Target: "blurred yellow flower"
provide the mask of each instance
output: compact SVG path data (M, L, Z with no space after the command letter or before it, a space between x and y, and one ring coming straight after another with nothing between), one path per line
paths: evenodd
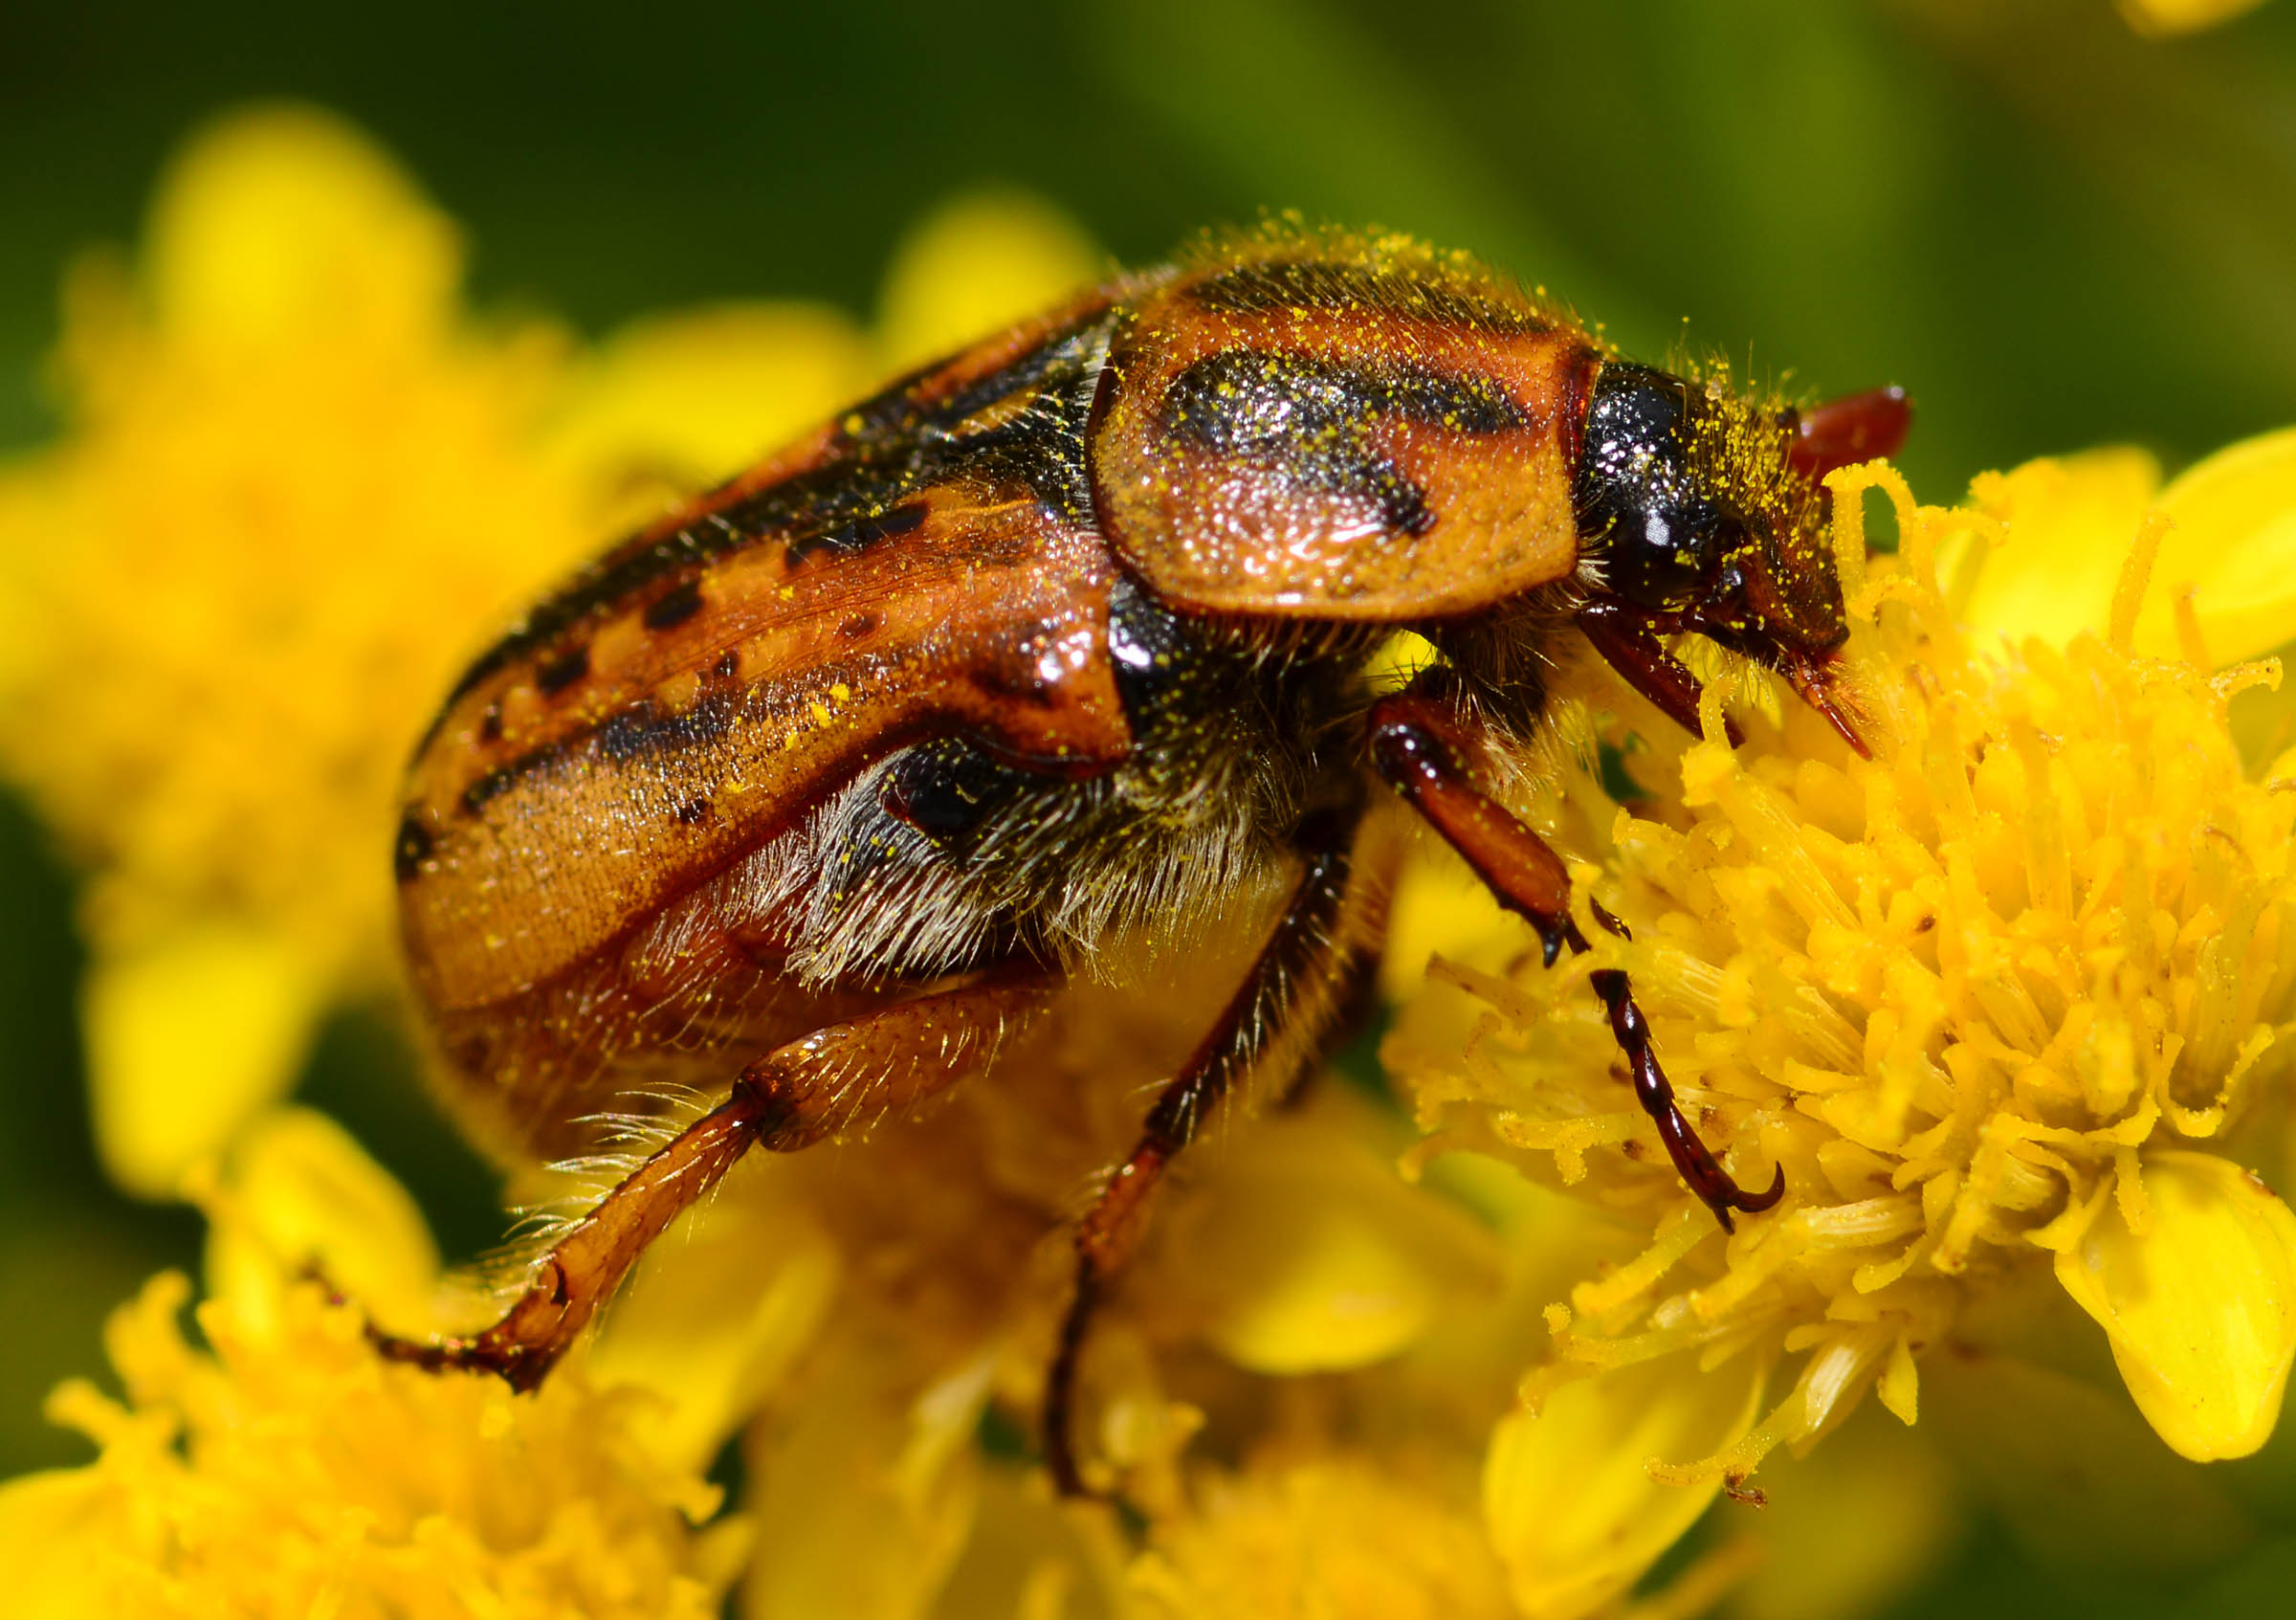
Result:
M1759 1620L1809 1620L1878 1602L1946 1533L1953 1485L1931 1433L1980 1431L2003 1511L2048 1498L2067 1468L2117 1484L2090 1512L2219 1546L2238 1512L2134 1432L2200 1458L2251 1452L2273 1429L2296 1336L2296 1219L2256 1175L2286 1169L2260 1121L2285 1118L2296 711L2258 657L2296 632L2296 434L2232 449L2164 489L2144 456L2106 452L1980 479L1966 510L1920 508L1886 471L1842 481L1857 678L1876 759L1854 759L1810 715L1756 692L1748 749L1675 736L1590 662L1559 707L1556 768L1525 810L1588 861L1580 882L1635 931L1546 972L1517 924L1430 859L1400 894L1386 983L1402 1012L1386 1053L1428 1132L1355 1088L1328 1084L1190 1166L1093 1335L1084 1407L1136 1519L1049 1498L1031 1431L1070 1276L1063 1229L1088 1173L1115 1160L1240 964L1205 958L1156 1006L1093 991L1029 1034L999 1078L859 1142L742 1164L538 1399L384 1365L302 1274L314 1264L385 1325L417 1333L452 1315L421 1215L335 1125L277 1102L321 1010L387 972L387 849L396 769L454 666L541 578L898 366L1046 300L1100 266L1071 225L1023 197L985 193L924 222L893 268L873 332L813 306L740 304L636 324L588 348L541 322L480 322L460 309L454 232L369 144L320 113L278 109L231 120L187 149L163 192L138 275L98 264L76 277L61 365L70 432L0 477L0 761L90 869L88 1028L105 1153L125 1187L195 1195L212 1219L197 1349L176 1324L188 1285L161 1277L113 1331L124 1404L69 1385L53 1409L99 1443L95 1464L0 1485L0 1543L38 1612L703 1613L740 1578L749 1616L1696 1614L1734 1586ZM1749 1169L1786 1165L1789 1201L1725 1239L1679 1185L1622 1087L1586 971L1630 968L1700 1131ZM1639 1594L1650 1565L1772 1453L1842 1436L1780 1480L1771 1514ZM1860 479L1896 501L1904 557L1862 566ZM2135 1405L2055 1365L2069 1316ZM738 1518L700 1477L733 1443L747 1474ZM1628 811L1591 766L1607 742L1638 787Z
M2244 761L2231 713L2243 694L2277 710L2278 662L2219 664L2267 651L2296 631L2296 571L2271 565L2296 524L2296 435L2233 448L2160 491L2149 461L2117 452L1978 479L1970 509L1920 508L1887 468L1836 474L1856 699L1875 757L1859 759L1795 703L1739 751L1720 742L1721 687L1710 688L1705 741L1677 735L1596 668L1580 682L1640 791L1628 810L1590 769L1562 771L1534 813L1597 860L1578 885L1631 926L1631 943L1580 921L1599 948L1551 971L1486 921L1456 923L1445 872L1423 873L1398 907L1405 962L1446 949L1387 1048L1434 1135L1418 1153L1472 1148L1579 1193L1637 1239L1547 1310L1552 1344L1492 1444L1485 1477L1487 1522L1527 1611L1585 1613L1617 1596L1726 1488L1735 1493L1776 1446L1805 1450L1872 1394L1906 1425L1920 1411L1922 1354L1952 1342L1973 1354L2021 1310L2045 1313L2054 1285L2100 1326L2135 1406L2167 1446L2194 1460L2248 1454L2272 1433L2296 1343L2296 1218L2257 1172L2288 1170L2276 1139L2243 1124L2285 1108L2296 988L2296 757ZM1673 1080L1705 1138L1756 1182L1783 1164L1787 1201L1726 1235L1683 1187L1621 1086L1586 972L1631 969ZM1904 552L1865 566L1860 496L1878 484L1895 502ZM1573 721L1591 759L1600 727L1584 708Z
M489 1380L441 1379L376 1360L354 1310L327 1303L316 1282L297 1279L301 1252L273 1246L281 1234L322 1238L334 1260L372 1284L409 1282L434 1267L427 1235L398 1188L341 1133L311 1116L281 1117L237 1176L212 1193L211 1297L195 1313L204 1348L188 1342L178 1319L190 1291L181 1275L164 1274L114 1316L107 1336L124 1404L77 1380L56 1390L50 1413L98 1444L96 1462L0 1484L0 1555L10 1571L10 1612L26 1620L82 1620L88 1616L502 1616L713 1617L744 1564L747 1526L718 1514L720 1491L643 1443L636 1420L652 1399L639 1391L599 1392L578 1370L528 1400Z
M2119 0L2119 8L2131 28L2142 34L2174 35L2203 31L2229 21L2260 6L2263 0Z
M624 526L762 453L861 390L888 366L1049 299L1099 267L1071 227L1025 198L983 196L933 220L894 270L880 343L834 310L794 304L740 304L636 325L589 352L543 321L479 321L461 308L458 233L365 139L320 111L285 107L235 115L188 144L163 182L137 269L98 255L71 277L57 373L68 435L0 473L0 765L90 872L82 914L97 955L85 1003L99 1148L121 1186L163 1197L297 1074L318 1017L340 997L371 992L390 969L387 851L404 755L462 661L538 588ZM953 263L972 301L942 292Z

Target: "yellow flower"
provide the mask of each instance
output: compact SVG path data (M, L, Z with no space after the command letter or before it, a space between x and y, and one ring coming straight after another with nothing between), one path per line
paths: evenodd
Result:
M2131 28L2142 34L2172 35L2203 31L2232 20L2262 4L2262 0L2119 0L2120 10Z
M714 1616L744 1560L747 1525L718 1514L720 1493L689 1467L666 1461L640 1438L648 1395L598 1389L577 1369L536 1399L519 1399L493 1381L438 1378L375 1358L357 1314L295 1274L313 1244L386 1298L402 1297L434 1266L427 1235L398 1188L336 1129L308 1115L274 1119L212 1202L211 1297L195 1313L204 1349L188 1343L178 1319L190 1290L183 1276L165 1273L114 1316L107 1336L124 1404L77 1380L57 1390L50 1413L96 1442L101 1454L91 1466L28 1476L0 1486L0 1553L11 1572L10 1612L33 1620L107 1615L391 1616Z
M185 149L161 189L137 271L98 256L71 277L58 374L68 435L0 474L0 770L22 787L91 875L82 911L97 955L85 1007L99 1144L110 1171L130 1191L164 1196L297 1074L318 1017L341 996L373 992L391 965L387 852L403 760L461 661L544 583L629 523L770 448L867 387L889 358L972 335L959 323L1031 307L1097 267L1068 227L1020 199L987 197L950 211L896 271L881 345L833 310L782 303L729 306L633 327L588 354L545 322L480 322L460 307L457 232L361 136L318 111L279 107L229 118ZM975 303L950 305L940 268L966 269Z
M1527 812L1582 856L1579 884L1634 929L1546 972L1516 924L1430 860L1400 895L1386 983L1402 1010L1387 1053L1429 1133L1361 1090L1329 1082L1190 1164L1091 1338L1083 1446L1119 1473L1134 1518L1049 1498L1032 1431L1071 1272L1064 1224L1241 967L1210 952L1155 1004L1091 991L1016 1045L999 1077L859 1141L740 1165L536 1400L377 1362L349 1313L299 1278L310 1263L394 1330L484 1316L484 1299L447 1304L420 1215L333 1125L275 1102L321 1008L383 975L392 778L456 660L565 560L903 365L1098 269L1068 226L1020 198L985 195L926 223L894 269L873 334L822 309L746 304L638 324L587 350L543 323L481 322L459 309L453 230L361 139L315 113L277 110L231 122L189 149L163 195L139 277L87 271L67 327L68 436L0 476L0 761L88 864L98 1116L124 1184L196 1195L212 1219L199 1349L175 1323L187 1285L161 1278L114 1329L124 1404L69 1385L54 1411L99 1442L95 1464L0 1486L0 1550L46 1612L709 1612L738 1578L749 1616L1698 1613L1733 1587L1759 1620L1809 1620L1872 1604L1933 1553L1965 1489L2048 1538L2064 1478L2086 1481L2085 1532L2220 1548L2241 1520L2190 1457L2253 1451L2276 1420L2296 1329L2296 1221L2259 1178L2284 1172L2296 715L2255 658L2295 631L2296 437L2240 446L2161 491L2149 460L2110 452L1981 479L1965 512L1898 505L1906 555L1856 579L1855 676L1876 758L1853 759L1813 716L1753 689L1747 749L1676 736L1589 662L1558 714L1557 769ZM1621 1086L1587 971L1630 969L1698 1129L1750 1173L1783 1163L1790 1198L1726 1239L1680 1187ZM1640 1593L1649 1565L1771 1454L1839 1434L1796 1469L1762 1473L1773 1510ZM739 1518L700 1479L732 1444L745 1466ZM1639 788L1622 805L1591 766L1608 743ZM1935 1434L1987 1462L1955 1485Z
M2231 713L2243 693L2271 703L2278 663L2218 664L2266 651L2296 630L2296 597L2274 555L2296 531L2296 436L2234 448L2161 491L2143 458L2108 454L1979 479L1970 510L1919 508L1887 468L1835 476L1855 627L1847 655L1872 759L1856 757L1800 704L1768 702L1744 750L1721 742L1719 687L1709 692L1705 741L1677 735L1597 670L1583 678L1640 792L1621 806L1591 769L1564 771L1534 813L1596 860L1578 885L1630 925L1631 943L1580 921L1599 948L1553 970L1472 922L1405 1013L1388 1056L1414 1088L1429 1143L1488 1153L1593 1202L1611 1225L1601 1266L1547 1310L1552 1345L1493 1441L1485 1474L1487 1521L1526 1610L1584 1613L1623 1591L1726 1487L1735 1493L1775 1447L1805 1451L1871 1395L1910 1426L1936 1351L2047 1353L2053 1298L2093 1318L2136 1408L2169 1448L2196 1461L2248 1454L2272 1433L2296 1342L2296 1218L2265 1182L2289 1168L2267 1121L2285 1108L2296 989L2296 758L2243 760ZM1586 973L1629 968L1671 1076L1703 1137L1756 1183L1783 1165L1786 1202L1726 1235L1683 1187L1621 1084ZM1860 494L1879 484L1895 501L1904 552L1864 566ZM1427 941L1450 879L1437 873L1402 900L1400 929ZM1583 708L1570 721L1591 759L1599 727Z

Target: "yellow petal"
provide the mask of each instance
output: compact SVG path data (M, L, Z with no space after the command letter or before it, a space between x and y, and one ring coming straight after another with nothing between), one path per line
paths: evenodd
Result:
M1135 1565L1131 1580L1145 1620L1461 1620L1465 1617L1512 1615L1503 1576L1468 1509L1379 1460L1341 1456L1256 1461L1235 1476L1208 1475L1200 1482L1191 1513L1159 1532L1155 1550Z
M826 305L762 303L727 305L633 323L613 335L583 382L562 426L557 446L583 477L613 477L654 503L723 477L810 428L862 393L874 378L870 347L852 320Z
M1921 1429L1946 1444L1963 1486L2001 1520L2029 1556L2047 1565L2095 1578L2115 1573L2163 1573L2219 1561L2246 1540L2253 1528L2223 1486L2223 1474L2163 1454L2158 1440L2119 1391L2016 1356L1961 1345L1927 1360Z
M1759 1479L1768 1506L1754 1526L1769 1556L1740 1589L1732 1607L1735 1620L1826 1620L1875 1612L1935 1565L1954 1526L1954 1481L1946 1460L1932 1441L1884 1412L1866 1408L1808 1455L1765 1466Z
M1431 958L1438 956L1490 972L1498 972L1533 946L1533 938L1523 921L1503 911L1465 863L1444 851L1415 851L1402 871L1391 901L1386 941L1380 963L1381 989L1390 1001L1405 1005L1422 988Z
M777 1164L760 1160L740 1168L717 1198L680 1232L652 1247L591 1352L589 1373L602 1386L635 1385L654 1391L660 1404L633 1414L632 1424L656 1453L674 1466L703 1469L727 1437L775 1391L812 1344L837 1295L843 1270L838 1250L814 1214L793 1199L774 1196Z
M349 125L315 108L282 104L232 115L193 141L175 163L156 200L152 221L153 284L163 321L223 349L348 328L378 336L420 330L448 307L460 278L461 256L454 226L425 201L388 157Z
M1167 1253L1184 1257L1165 1288L1203 1314L1205 1336L1228 1358L1250 1370L1280 1375L1357 1366L1393 1355L1417 1340L1450 1303L1495 1292L1501 1272L1495 1238L1457 1204L1402 1181L1390 1157L1373 1149L1366 1106L1333 1088L1311 1113L1264 1121L1219 1163L1198 1198L1175 1211Z
M2257 7L2263 0L2118 0L2121 12L2132 31L2152 35L2171 35L2197 32L2216 27Z
M249 1128L232 1151L222 1198L230 1205L229 1216L211 1226L207 1250L208 1289L252 1335L277 1332L287 1291L311 1264L374 1319L403 1332L430 1329L438 1280L438 1255L422 1212L405 1189L335 1121L310 1109L291 1107L270 1113Z
M2118 448L2031 461L2004 474L1984 476L1973 487L1974 503L2007 525L2007 539L1985 555L1961 616L1975 629L2017 638L2034 634L2060 647L2083 632L2105 632L2121 563L2158 487L2158 464L2141 450ZM1952 586L1965 546L1986 544L1973 540L1940 550L1940 579Z
M1485 1519L1523 1610L1553 1620L1575 1620L1624 1591L1701 1516L1721 1487L1720 1477L1689 1488L1657 1484L1645 1470L1649 1459L1683 1461L1725 1452L1751 1429L1765 1380L1760 1357L1745 1354L1711 1371L1700 1373L1689 1356L1668 1356L1621 1368L1566 1387L1550 1397L1538 1416L1517 1411L1498 1425L1485 1466Z
M187 928L150 948L119 958L98 958L82 994L97 1142L108 1173L129 1192L150 1199L176 1196L189 1169L222 1150L247 1119L287 1091L308 1049L320 992L306 966L282 939L247 928L218 923Z
M926 1429L946 1429L945 1415L909 1379L900 1351L857 1332L845 1334L815 1358L820 1373L791 1412L752 1426L745 1445L753 1488L744 1506L757 1524L758 1542L744 1588L743 1612L752 1620L806 1620L832 1615L853 1620L902 1620L925 1614L967 1542L979 1488L979 1454L971 1447L943 1452L941 1468L902 1476L901 1464ZM962 1417L977 1424L984 1384L977 1380L976 1398Z
M1072 220L1050 205L1024 191L1000 190L961 197L945 205L912 231L897 251L886 281L880 322L880 349L889 369L920 364L1035 313L1106 275L1108 260Z
M2150 1230L2140 1236L2130 1230L2117 1200L2108 1201L2081 1242L2057 1255L2058 1279L2074 1300L2106 1329L2122 1376L2146 1419L2172 1448L2195 1461L2246 1455L2264 1444L2277 1420L2296 1339L2296 1215L2247 1170L2215 1155L2179 1151L2152 1154L2144 1160L2143 1187L2151 1206Z
M109 1612L117 1586L105 1576L122 1536L118 1495L97 1468L43 1472L0 1483L0 1566L8 1570L8 1612L18 1620L77 1620Z
M2175 593L2188 584L2196 588L2195 604L2211 657L2220 664L2257 656L2285 643L2296 612L2296 428L2250 439L2213 455L2179 476L2158 498L2158 508L2175 525L2163 540L2144 614L2139 619L2137 650L2159 655L2174 651L2173 605Z

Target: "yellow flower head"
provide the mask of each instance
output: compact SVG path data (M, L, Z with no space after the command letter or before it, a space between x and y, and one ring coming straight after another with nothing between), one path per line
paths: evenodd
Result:
M1720 687L1709 689L1703 740L1679 735L1618 689L1599 700L1632 721L1630 811L1588 770L1566 771L1544 816L1601 862L1578 872L1578 888L1630 925L1631 943L1579 920L1596 950L1552 970L1488 939L1479 964L1440 962L1390 1047L1441 1146L1479 1148L1579 1192L1635 1238L1547 1311L1552 1345L1488 1458L1486 1512L1527 1608L1575 1612L1620 1589L1727 1485L1736 1490L1773 1447L1811 1445L1871 1393L1907 1424L1917 1416L1918 1357L1955 1335L1981 1302L2057 1286L2102 1326L2131 1397L2164 1441L2193 1459L2247 1454L2272 1432L2296 1341L2296 1218L2250 1166L2283 1164L2243 1123L2285 1096L2296 975L2296 762L2244 764L2229 716L2238 694L2279 685L2276 662L2216 668L2202 643L2212 628L2252 652L2296 628L2287 601L2188 587L2250 568L2296 500L2296 457L2283 440L2233 452L2159 498L2123 456L1980 481L1981 511L1919 508L1887 468L1834 476L1852 620L1849 681L1873 758L1855 756L1818 716L1788 699L1744 750L1722 741ZM1726 1235L1682 1187L1622 1083L1586 973L1628 968L1690 1120L1749 1183L1785 1167L1786 1201ZM2018 585L2042 583L2048 603L2102 597L2102 621L2060 644L2015 629ZM1905 550L1866 568L1858 497L1878 483L1895 501ZM1998 559L1999 630L1966 622ZM1432 903L1430 891L1404 899L1404 928ZM1791 1364L1782 1399L1768 1393L1778 1362Z
M31 1620L99 1615L392 1616L714 1616L743 1562L747 1526L717 1515L721 1493L647 1444L643 1422L652 1399L635 1390L602 1393L577 1369L536 1399L519 1399L493 1380L441 1379L376 1359L355 1310L328 1303L317 1282L297 1279L277 1238L319 1234L372 1286L417 1279L431 1267L427 1238L395 1187L335 1128L308 1115L276 1119L213 1204L212 1297L195 1313L205 1348L188 1343L179 1320L190 1285L166 1273L114 1315L107 1337L124 1403L75 1380L54 1395L50 1414L96 1441L101 1455L89 1467L29 1476L0 1487L0 1548L11 1570L11 1612Z
M269 1107L319 1007L384 963L394 774L457 661L541 580L614 531L907 362L1048 298L1095 266L1057 219L1004 197L944 213L895 268L875 336L827 311L746 305L641 325L588 351L541 324L483 324L458 309L453 232L361 140L314 113L274 112L224 124L178 164L138 278L89 271L68 318L66 440L0 473L0 760L90 867L98 1108L115 1172L141 1189L199 1188L214 1221L198 1349L175 1323L187 1286L162 1278L114 1329L124 1404L69 1386L55 1409L99 1444L98 1463L0 1488L0 1549L54 1612L709 1612L740 1568L752 1615L1585 1613L1613 1607L1725 1487L1836 1429L1867 1392L1910 1423L1935 1348L1990 1349L2035 1298L2083 1312L2152 1428L2192 1457L2253 1450L2276 1418L2296 1327L2296 1219L2255 1177L2285 1107L2294 759L2268 671L2214 664L2268 652L2296 628L2296 450L2243 446L2160 493L2140 457L2042 464L1982 482L1971 511L1918 509L1894 482L1906 556L1866 572L1848 521L1853 680L1874 758L1855 758L1818 718L1754 689L1751 747L1680 737L1594 668L1557 721L1591 767L1560 763L1531 815L1575 852L1590 956L1542 970L1519 929L1430 868L1408 880L1389 955L1402 1017L1389 1053L1432 1137L1357 1092L1330 1084L1192 1164L1093 1336L1084 1446L1117 1471L1147 1529L1049 1500L1028 1434L1071 1272L1062 1225L1090 1171L1117 1158L1241 963L1204 959L1162 1005L1087 999L1021 1038L999 1078L862 1141L740 1165L714 1207L652 1251L611 1320L536 1399L386 1365L298 1273L309 1255L382 1323L419 1332L433 1320L437 1262L403 1194L314 1116ZM1790 1197L1726 1238L1682 1188L1623 1086L1588 971L1630 971L1693 1123L1749 1182L1782 1164ZM1846 1434L1813 1465L1851 1464L1801 1522L1832 1525L1935 1471L1898 1428ZM1646 1612L1695 1613L1754 1565L1753 1538L1726 1542ZM1891 1498L1893 1527L1834 1587L1917 1565L1932 1530ZM1988 1378L1997 1400L2095 1414L2052 1368ZM739 1434L756 1547L697 1476ZM1602 742L1621 748L1632 793L1593 767Z

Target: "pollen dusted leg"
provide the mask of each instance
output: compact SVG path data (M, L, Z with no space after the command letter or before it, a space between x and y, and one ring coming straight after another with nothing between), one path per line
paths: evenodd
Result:
M1566 944L1576 953L1589 948L1569 914L1569 880L1561 860L1532 830L1470 786L1458 763L1461 754L1451 715L1434 700L1406 693L1381 699L1371 711L1368 730L1377 769L1468 862L1502 905L1526 919L1539 932L1549 966ZM1623 971L1606 968L1591 975L1592 986L1604 1003L1615 1038L1630 1063L1636 1098L1654 1122L1677 1171L1726 1230L1733 1230L1732 1210L1757 1212L1775 1206L1785 1190L1782 1165L1766 1192L1751 1193L1740 1188L1685 1120L1658 1062L1649 1031ZM1624 937L1624 927L1596 908L1605 926Z
M1296 837L1305 865L1288 903L1238 989L1176 1077L1166 1084L1146 1117L1141 1138L1108 1181L1075 1231L1076 1282L1047 1379L1042 1430L1048 1466L1062 1495L1087 1495L1071 1431L1079 1358L1093 1313L1144 1229L1149 1202L1171 1160L1190 1143L1220 1100L1265 1067L1310 1062L1350 980L1343 962L1354 951L1350 911L1361 903L1354 847L1362 812L1354 808L1313 817Z
M1596 600L1578 609L1574 622L1589 643L1636 690L1692 736L1700 735L1699 704L1702 687L1698 677L1667 649L1660 637L1666 616L1638 611L1615 601ZM1733 747L1743 743L1744 736L1734 721L1725 718L1726 735Z
M659 1148L561 1236L540 1264L526 1291L496 1324L472 1337L428 1341L400 1338L369 1327L369 1338L384 1356L436 1370L452 1368L495 1371L519 1390L535 1389L625 1278L648 1246L684 1210L706 1195L750 1146L789 1152L814 1143L863 1119L901 1112L984 1067L1006 1032L1049 1004L1051 984L1037 968L1008 968L978 984L898 1004L814 1032L764 1054L742 1070L727 1099Z

